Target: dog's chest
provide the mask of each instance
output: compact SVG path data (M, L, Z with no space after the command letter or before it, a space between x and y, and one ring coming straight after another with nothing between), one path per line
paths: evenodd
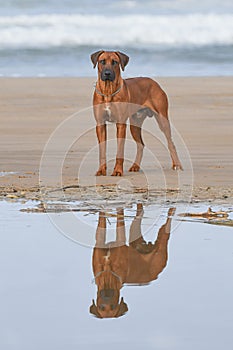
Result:
M110 105L106 105L104 109L104 120L110 122L117 122L117 115L111 107Z

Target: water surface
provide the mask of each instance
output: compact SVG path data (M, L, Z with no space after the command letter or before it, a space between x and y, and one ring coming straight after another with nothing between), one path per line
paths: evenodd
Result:
M85 218L86 224L79 218L76 223L79 231L78 221L82 222L82 230L86 230L87 236L91 230L94 236L106 220L106 230L116 231L117 220L121 236L124 225L127 240L130 240L130 229L140 238L140 229L147 244L138 241L138 246L133 246L124 253L134 259L134 265L142 258L146 259L151 255L149 240L154 244L160 231L160 243L156 242L157 256L143 274L143 263L138 264L136 272L124 255L121 279L127 280L120 290L119 303L122 297L126 307L122 316L111 318L102 318L94 316L90 311L93 298L96 305L98 276L94 282L94 254L99 254L104 247L103 242L96 248L80 245L59 232L47 214L20 212L19 209L35 206L34 202L23 204L1 202L1 242L0 246L1 290L0 343L2 349L11 350L42 349L101 349L109 345L113 349L125 348L134 349L207 349L232 348L233 338L232 332L233 316L232 296L233 292L232 270L233 264L233 230L231 226L208 225L193 218L192 221L180 221L179 213L183 211L183 207L177 207L176 212L168 206L161 208L157 206L145 207L135 204L123 210L114 208L99 212L79 212L80 217ZM203 205L188 209L194 212L202 212L207 210L208 206ZM110 257L112 266L115 264L113 253ZM105 229L99 231L103 238ZM121 243L118 248L121 255L122 247ZM110 234L108 242L114 238ZM160 253L161 259L157 258Z

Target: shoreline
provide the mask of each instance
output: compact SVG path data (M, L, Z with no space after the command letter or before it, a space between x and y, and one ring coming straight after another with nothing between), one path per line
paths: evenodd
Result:
M216 202L229 204L233 196L232 131L233 89L233 77L170 77L155 79L168 94L170 107L170 121L179 135L188 151L191 161L192 169L186 170L178 175L170 169L170 159L166 148L158 143L154 145L145 131L144 139L146 144L158 163L152 168L149 155L145 154L145 161L143 172L134 174L126 172L120 180L132 184L131 191L133 196L137 198L139 190L147 192L149 180L149 193L160 193L163 198L166 192L167 200L174 200L174 193L180 191L189 181L189 191L192 185L188 178L193 170L193 183L192 201ZM57 127L75 113L91 107L93 84L97 78L1 78L1 89L2 102L0 107L1 119L0 142L0 172L17 172L0 178L0 199L28 199L39 198L40 187L44 188L44 184L39 184L39 167L44 146ZM87 198L95 194L91 188L95 187L104 188L106 198L118 190L119 178L107 177L95 178L97 150L95 132L95 122L92 116L86 118L83 111L78 117L77 130L81 127L89 131L89 137L83 138L78 145L70 149L65 162L62 175L62 184L57 182L57 176L54 172L56 167L53 159L46 187L54 189L66 186L76 186L70 195L78 200ZM77 170L83 163L84 159L86 163L81 177ZM134 156L135 149L131 145L125 149ZM113 165L111 160L108 168L110 173ZM124 163L127 170L129 156ZM77 190L77 186L82 189L82 196ZM89 153L90 142L94 151ZM179 176L183 180L179 187ZM188 200L186 195L183 201Z
M114 200L120 203L130 203L143 202L149 204L163 203L172 204L194 204L196 203L210 205L218 205L223 206L232 205L233 192L233 188L215 187L194 187L190 197L187 196L178 198L180 191L174 188L162 189L160 188L148 191L146 188L136 188L129 192L125 192L124 189L119 191L119 187L115 184L113 185L89 186L68 185L62 188L57 187L42 189L38 186L28 187L9 186L9 187L0 186L0 201L9 201L13 202L18 201L57 202L88 202L100 205L105 204Z

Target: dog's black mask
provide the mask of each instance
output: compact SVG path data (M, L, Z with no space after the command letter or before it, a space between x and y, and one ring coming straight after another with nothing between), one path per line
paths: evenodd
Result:
M101 80L104 81L114 81L115 77L115 75L114 71L113 71L109 69L103 69L101 73Z

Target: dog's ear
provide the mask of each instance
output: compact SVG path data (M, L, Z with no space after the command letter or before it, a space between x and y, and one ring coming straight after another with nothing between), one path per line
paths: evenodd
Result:
M125 66L127 65L129 61L129 57L125 54L121 52L117 51L116 53L120 59L120 64L123 71L124 71Z
M128 310L128 307L126 303L124 302L123 297L122 297L120 302L118 311L115 316L117 318L124 315Z
M96 305L95 304L94 300L92 300L92 304L89 309L90 313L94 315L99 318L103 318L102 317L99 313Z
M105 51L101 50L99 51L98 51L92 54L91 54L90 58L91 56L91 60L93 64L93 68L95 68L98 61L99 56Z

